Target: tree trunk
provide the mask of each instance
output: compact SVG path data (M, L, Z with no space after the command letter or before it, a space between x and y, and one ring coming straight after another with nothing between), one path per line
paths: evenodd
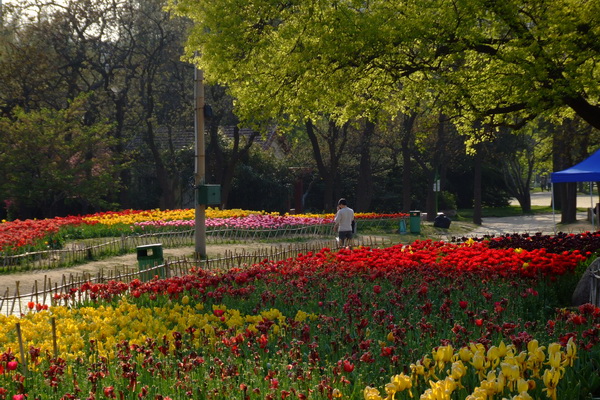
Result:
M411 148L413 141L413 127L416 117L416 113L414 113L409 116L404 116L402 137L401 144L401 150L403 166L402 175L402 212L408 213L411 209L412 197L412 188L411 184L412 174L412 167Z
M429 179L429 186L427 192L426 210L427 214L427 221L434 221L437 211L437 200L438 192L434 191L434 186L440 178L438 173L441 165L444 163L444 152L446 151L446 147L447 139L446 141L445 120L444 115L440 113L438 116L437 137L435 143L432 165L432 170ZM441 190L441 187L436 189Z
M477 225L482 225L482 158L481 149L478 148L474 158L474 202L473 219L473 223Z
M434 182L435 178L428 178L428 184L426 202L426 220L430 222L434 221L436 216L436 193L433 189Z
M564 224L572 223L576 221L576 216L577 186L577 182L570 182L566 183L559 183L555 184L555 189L558 185L559 189L559 195L562 206L561 211L561 223Z
M308 120L305 124L307 135L310 141L313 151L313 156L316 163L318 172L321 178L325 182L324 195L324 209L328 210L326 207L328 206L327 201L331 201L333 193L332 180L328 169L325 165L322 155L318 139L315 132L314 126L312 121Z
M222 171L220 182L221 184L221 207L226 208L227 206L228 198L231 191L235 170L236 167L241 159L246 155L247 155L258 133L254 131L247 140L246 144L240 149L240 141L241 139L239 129L236 125L234 129L234 143L230 157Z
M567 119L562 125L553 135L553 170L558 171L574 166L573 148L575 143L576 130L574 121ZM554 186L555 209L561 210L561 223L571 223L576 221L576 194L577 187L576 183L556 183Z
M153 83L152 79L148 78L145 85L146 93L146 101L144 105L146 128L144 135L144 139L150 150L154 163L157 182L160 189L159 200L159 207L162 209L172 209L176 207L175 200L174 186L173 179L166 168L156 143L153 119L155 105L153 95Z
M325 165L315 127L311 121L307 121L305 125L307 134L311 143L313 150L313 156L317 165L318 172L325 185L323 197L323 209L327 212L335 212L335 207L334 196L339 197L339 178L339 164L341 156L347 140L347 124L342 127L337 127L333 121L329 121L325 140L328 146L329 158L329 166Z
M362 212L366 212L370 211L371 203L373 195L372 167L371 162L371 143L375 128L374 122L366 121L361 137L360 148L360 156L359 175L357 184L356 197L355 211Z

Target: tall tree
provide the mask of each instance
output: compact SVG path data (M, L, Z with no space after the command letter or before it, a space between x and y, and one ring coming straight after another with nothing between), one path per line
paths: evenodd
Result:
M19 108L15 109L12 118L4 117L0 119L0 186L0 197L10 202L14 218L43 218L75 212L87 212L86 206L99 207L107 206L105 199L117 188L112 178L116 168L109 148L110 142L106 140L106 134L111 128L111 124L106 121L100 121L92 125L84 124L82 117L87 111L85 107L86 98L77 98L66 109L60 110L45 109L29 111Z
M582 120L576 119L565 119L562 124L554 127L553 142L553 166L555 171L563 170L572 166L584 159L589 155L587 138L589 134L590 125L582 124ZM558 183L554 185L556 208L561 210L561 223L571 223L576 221L576 209L577 183Z
M364 123L360 133L358 149L358 153L360 158L359 163L359 173L357 185L355 193L356 202L354 207L355 211L362 212L366 212L371 210L371 203L373 196L373 169L372 165L371 154L375 133L375 123L367 120Z
M207 101L211 106L212 116L205 121L206 128L209 138L206 151L207 161L207 172L210 182L221 184L221 207L228 208L229 196L232 189L235 171L240 162L249 155L250 150L257 139L262 135L257 131L253 131L247 136L243 135L238 125L238 120L233 111L233 100L224 87L217 85L212 85L205 89ZM225 138L223 130L231 128L231 138ZM264 133L265 138L268 133Z
M337 126L334 121L322 119L316 122L309 120L306 124L306 131L313 149L313 154L319 174L324 183L325 187L323 195L323 210L332 212L335 208L335 199L340 196L340 187L339 183L340 173L340 165L342 156L348 143L348 123L341 127ZM322 147L324 142L324 150Z
M163 8L164 0L141 0L68 0L57 2L42 0L24 0L20 7L36 10L31 20L20 29L24 32L34 32L35 40L18 42L24 60L27 55L25 43L36 44L33 53L40 54L39 58L50 62L37 62L31 67L44 68L44 74L29 74L46 78L36 91L18 85L19 93L4 103L6 108L28 101L35 108L47 106L57 109L64 108L68 101L83 93L92 93L85 119L89 125L105 116L116 123L106 139L116 138L111 144L111 153L119 155L124 165L131 166L133 160L148 159L150 168L146 168L144 173L155 182L140 192L148 195L157 187L160 208L172 208L182 205L178 196L182 185L182 169L178 136L193 128L192 94L193 90L193 66L180 60L187 25L184 19L173 20ZM137 184L131 177L134 170L122 167L116 180L125 184L121 194L126 194ZM130 197L122 195L120 200L124 207L130 206ZM36 79L25 81L31 87ZM34 97L25 93L35 93Z

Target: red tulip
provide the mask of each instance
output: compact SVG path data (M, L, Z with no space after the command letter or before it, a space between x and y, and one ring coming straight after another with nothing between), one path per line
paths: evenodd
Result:
M110 398L116 398L116 396L114 392L114 387L112 386L107 386L109 387L104 387L103 392L105 397Z
M391 356L393 353L394 347L392 346L385 346L381 348L381 356L387 357L385 356Z
M348 360L344 360L342 364L343 368L345 372L350 373L354 370L354 364L353 364Z
M267 346L268 342L268 337L264 334L263 334L259 337L258 341L259 345L260 348L264 348Z
M214 311L213 309L213 314L218 317L222 317L224 313L224 310L220 309L215 309Z

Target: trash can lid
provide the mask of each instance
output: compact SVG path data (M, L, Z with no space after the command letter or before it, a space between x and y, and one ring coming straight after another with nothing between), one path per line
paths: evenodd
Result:
M157 244L152 244L137 246L137 249L144 248L148 248L153 247L162 246L162 243L155 243Z

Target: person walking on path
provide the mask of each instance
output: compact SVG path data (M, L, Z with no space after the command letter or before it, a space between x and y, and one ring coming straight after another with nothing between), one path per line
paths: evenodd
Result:
M335 216L334 221L334 231L338 232L338 236L341 247L350 247L351 240L353 236L353 232L352 223L354 220L354 211L348 207L346 199L343 198L338 201L338 210Z

